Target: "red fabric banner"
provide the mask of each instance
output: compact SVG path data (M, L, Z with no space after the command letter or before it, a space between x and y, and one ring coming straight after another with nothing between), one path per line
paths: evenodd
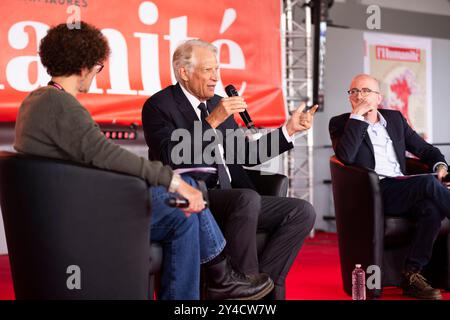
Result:
M141 123L141 109L145 100L154 93L174 82L171 65L171 54L181 41L188 38L201 38L215 44L219 50L220 71L221 81L216 88L216 94L225 95L224 87L231 83L243 94L249 106L249 112L257 126L277 126L284 122L286 117L282 89L282 77L280 27L281 2L270 0L216 0L212 1L198 0L148 0L1 0L0 5L1 18L0 28L0 121L15 121L17 110L21 102L29 92L48 83L49 77L40 63L37 51L40 42L49 27L60 23L69 22L78 17L100 28L110 43L112 54L104 69L94 80L90 92L79 96L80 101L87 107L96 121L103 123L118 123L122 124Z

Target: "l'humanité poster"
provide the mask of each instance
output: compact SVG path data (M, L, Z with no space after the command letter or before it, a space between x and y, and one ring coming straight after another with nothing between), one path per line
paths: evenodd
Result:
M373 76L380 81L380 88L384 97L381 108L397 110L403 114L412 128L428 141L432 143L432 130L431 126L432 120L431 75L431 40L426 38L367 32L364 34L365 46L365 57L364 64L365 72Z

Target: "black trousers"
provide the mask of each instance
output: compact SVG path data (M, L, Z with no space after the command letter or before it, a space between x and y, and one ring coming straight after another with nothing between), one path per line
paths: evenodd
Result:
M441 221L446 217L450 217L450 190L443 186L440 181L433 176L419 176L403 179L386 178L380 181L380 186L384 207L385 214L393 216L409 217L416 221L416 229L412 239L411 250L407 258L405 268L407 270L419 271L430 261L434 243L438 235L441 225Z
M285 299L285 279L305 239L312 229L315 221L315 211L311 204L301 199L267 196L260 196L256 191L249 189L230 189L224 190L217 189L209 191L210 208L218 223L221 228L227 243L225 252L231 256L233 267L247 274L262 272L269 274L275 283L274 299ZM256 239L256 232L264 232L269 234L268 241L258 258Z

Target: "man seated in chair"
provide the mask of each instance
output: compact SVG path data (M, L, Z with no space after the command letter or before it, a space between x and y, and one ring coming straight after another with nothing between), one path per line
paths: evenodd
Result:
M442 220L446 217L450 217L450 192L442 182L447 173L448 167L444 157L439 150L422 139L409 125L400 112L392 110L377 109L382 100L378 80L366 74L360 74L353 78L348 93L352 111L332 118L329 124L329 130L334 150L338 159L346 164L359 166L375 170L380 179L380 190L382 197L385 214L413 218L418 222L413 236L411 250L406 260L403 272L401 285L404 294L422 299L441 299L440 291L431 287L420 273L422 269L430 260L434 242L439 232ZM405 151L412 153L428 166L437 175L428 175L412 177L405 177L405 166L406 158Z
M48 85L31 92L22 103L17 118L15 132L15 149L23 153L78 162L139 177L147 181L150 186L152 211L151 240L161 242L164 248L164 252L159 299L200 299L200 263L204 264L210 285L207 292L208 297L212 299L260 299L274 288L272 280L266 274L257 274L251 278L232 269L227 258L222 252L226 242L210 211L205 206L202 193L191 185L196 183L186 177L186 182L168 166L158 161L149 161L126 150L105 137L88 112L77 99L78 93L87 93L95 75L101 71L110 51L107 40L96 27L81 21L79 27L71 28L64 23L50 29L40 43L39 52L42 63L52 78ZM189 207L183 210L167 206L166 200L175 192L189 201Z
M227 243L227 253L231 255L236 267L249 274L261 272L268 273L276 285L271 298L278 299L285 299L285 278L305 238L312 228L315 220L315 212L310 203L300 199L259 195L242 166L261 164L260 150L266 147L261 142L265 137L255 142L245 141L240 149L229 148L227 137L238 133L238 126L233 117L236 113L245 111L247 105L243 98L238 96L223 98L215 94L215 87L219 80L217 54L217 49L213 44L197 39L183 42L175 51L172 60L173 71L178 83L167 87L147 100L142 109L142 120L146 141L149 147L149 157L154 160L159 160L174 167L188 167L194 164L209 166L204 156L210 146L206 137L209 133L217 139L212 166L217 168L218 183L210 183L209 188L210 208L224 232ZM277 146L270 150L273 157L292 148L292 135L310 129L317 106L307 112L303 112L304 104L293 113L286 125L268 134L268 142L273 136ZM177 163L173 157L173 152L178 142L171 140L174 132L189 132L192 143L191 151L195 159L189 158L187 162ZM258 260L256 242L256 231L271 233L269 239ZM251 163L251 157L258 160ZM220 141L220 135L225 141Z

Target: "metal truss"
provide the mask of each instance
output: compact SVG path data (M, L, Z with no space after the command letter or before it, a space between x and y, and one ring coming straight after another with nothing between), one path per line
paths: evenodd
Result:
M293 111L299 106L301 102L312 103L313 97L313 48L311 26L311 13L310 0L283 0L282 26L283 54L285 68L283 74L283 84L287 108L289 112ZM285 154L284 163L284 169L285 173L289 178L289 196L303 199L313 203L313 133L310 129L305 135L295 138L294 149Z

